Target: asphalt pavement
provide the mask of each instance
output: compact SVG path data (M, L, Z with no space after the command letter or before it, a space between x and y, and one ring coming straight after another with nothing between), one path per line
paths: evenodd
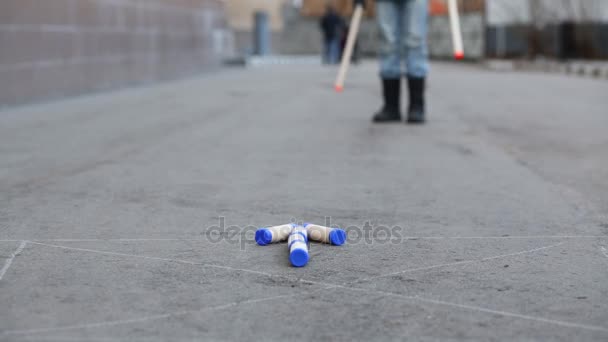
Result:
M380 100L376 68L371 62L352 68L343 94L333 92L334 68L309 65L274 66L228 70L176 82L0 111L0 341L188 341L211 340L504 340L607 341L608 330L608 81L552 74L490 71L476 65L435 63L429 80L427 125L417 127L400 124L374 125L369 121ZM252 239L254 228L291 222L311 222L344 227L349 235L345 246L310 244L310 261L303 269L289 266L286 243L260 247Z

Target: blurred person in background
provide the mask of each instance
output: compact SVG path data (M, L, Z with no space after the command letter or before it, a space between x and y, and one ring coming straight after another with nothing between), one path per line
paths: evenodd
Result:
M350 27L346 22L341 36L340 48L341 50L340 56L340 60L341 60L345 49L349 32L350 28ZM355 40L352 53L351 60L352 63L357 64L359 61L359 49L357 37L355 37Z
M325 13L320 20L320 27L322 31L323 39L323 62L327 64L337 64L341 53L340 42L341 35L344 24L342 19L331 5L328 5Z
M404 77L407 83L409 92L409 103L407 111L407 123L425 123L425 103L424 99L425 85L425 79L429 70L427 40L428 8L428 0L376 0L376 15L381 34L382 40L380 55L380 74L384 103L382 107L373 117L373 122L388 122L401 121L400 99L401 95L401 78ZM365 0L354 0L355 5L363 5Z

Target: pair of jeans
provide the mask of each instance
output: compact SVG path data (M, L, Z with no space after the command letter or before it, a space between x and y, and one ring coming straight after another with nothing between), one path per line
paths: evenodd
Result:
M339 62L340 52L340 40L337 38L324 39L324 47L323 62L327 64L336 64Z
M383 41L380 53L380 76L384 79L399 79L404 73L402 69L402 60L405 65L405 74L418 78L426 77L429 70L427 41L428 21L428 0L382 0L376 2L377 19Z

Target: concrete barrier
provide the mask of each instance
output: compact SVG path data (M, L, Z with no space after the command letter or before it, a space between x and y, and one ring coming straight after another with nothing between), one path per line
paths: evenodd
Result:
M232 45L231 34L227 27L222 0L167 0L145 1L101 0L76 1L70 0L36 1L2 0L0 4L0 106L22 104L138 84L149 83L191 75L218 66L223 55L230 53Z

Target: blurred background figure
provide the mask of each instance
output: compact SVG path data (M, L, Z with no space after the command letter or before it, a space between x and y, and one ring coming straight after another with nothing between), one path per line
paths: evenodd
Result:
M1 0L0 8L0 107L35 103L145 84L153 84L219 69L227 62L237 65L264 58L268 61L278 60L276 56L300 57L318 62L317 55L323 55L325 63L339 62L340 42L348 33L342 18L351 19L354 7L353 0L201 0L109 1L105 0L69 1L36 1L36 6L27 5L32 1L14 0ZM465 55L468 62L499 70L526 69L568 73L608 79L608 0L458 0ZM362 60L376 58L383 45L381 28L377 25L382 7L390 6L398 0L367 0L353 58ZM453 54L446 0L428 0L428 54L431 59L448 60ZM265 12L267 20L262 30L256 25L255 14ZM264 34L254 36L257 27ZM333 5L330 13L327 8L328 1ZM323 38L319 39L320 21Z
M340 42L344 26L343 20L336 12L332 5L327 5L325 14L320 18L320 26L323 38L323 63L328 64L337 64L341 53L341 46Z
M346 24L343 31L342 32L340 44L340 59L341 61L342 57L346 44L347 39L350 29L350 25ZM351 60L352 63L358 63L360 58L359 51L358 40L359 39L355 38L355 42L352 53Z

